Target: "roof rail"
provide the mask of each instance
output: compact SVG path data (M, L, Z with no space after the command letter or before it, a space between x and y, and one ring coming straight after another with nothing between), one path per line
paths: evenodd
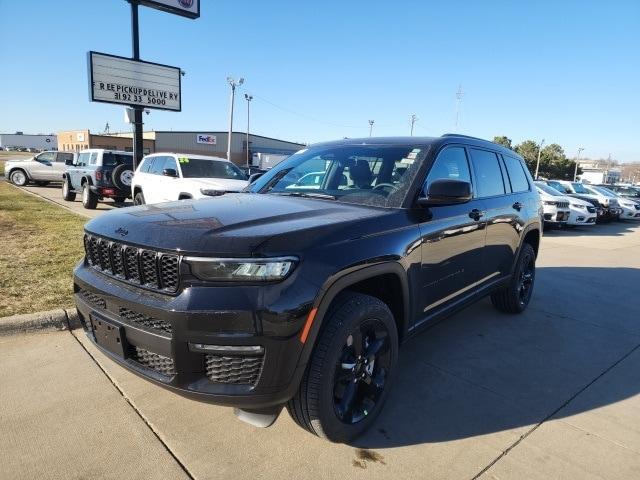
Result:
M443 137L459 137L472 139L486 141L489 141L478 137L454 133L446 133L440 136Z

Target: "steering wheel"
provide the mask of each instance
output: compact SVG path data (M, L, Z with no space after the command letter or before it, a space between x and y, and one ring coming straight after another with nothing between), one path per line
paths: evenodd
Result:
M394 191L398 190L399 187L393 184L389 183L381 183L376 185L373 189L373 190L382 189L389 189L390 193Z

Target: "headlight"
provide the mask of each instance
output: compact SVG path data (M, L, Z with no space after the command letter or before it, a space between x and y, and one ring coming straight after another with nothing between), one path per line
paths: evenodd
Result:
M294 267L297 260L296 257L231 259L196 257L186 257L185 261L190 265L192 273L199 279L207 281L232 282L242 281L249 282L269 282L282 280L290 274Z
M585 205L577 204L571 204L571 206L577 209L585 209L586 207Z
M553 201L544 201L543 203L546 205L557 205L557 202Z

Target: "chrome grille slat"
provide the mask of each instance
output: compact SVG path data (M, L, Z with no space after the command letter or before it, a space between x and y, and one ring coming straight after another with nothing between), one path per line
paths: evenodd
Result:
M173 293L177 291L180 282L179 273L179 256L168 253L163 253L147 249L142 249L114 241L109 240L92 235L86 234L84 238L84 243L87 262L94 268L106 274L135 285L141 286L162 292Z

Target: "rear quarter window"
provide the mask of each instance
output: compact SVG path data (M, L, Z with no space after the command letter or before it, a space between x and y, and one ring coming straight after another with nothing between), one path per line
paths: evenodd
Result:
M503 157L506 168L511 185L512 191L515 193L528 191L530 187L524 167L519 159L505 155Z

